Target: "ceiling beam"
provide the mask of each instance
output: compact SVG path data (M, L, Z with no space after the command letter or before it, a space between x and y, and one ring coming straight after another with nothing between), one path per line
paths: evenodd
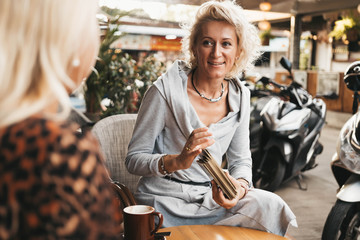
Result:
M194 5L201 5L203 3L209 1L207 0L142 0L140 1L147 2L162 2L170 4L177 4Z
M307 14L322 13L332 11L354 8L356 8L359 3L360 5L360 0L268 0L272 5L271 11L295 14ZM208 0L141 0L146 2L154 2L154 1L167 3L170 4L200 5ZM237 3L245 9L252 10L259 10L259 4L264 0L236 0Z

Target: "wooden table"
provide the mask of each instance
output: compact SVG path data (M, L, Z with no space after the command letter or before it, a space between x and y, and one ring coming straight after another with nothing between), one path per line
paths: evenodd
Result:
M285 240L289 238L283 237L269 233L264 232L240 227L224 226L216 225L186 225L184 226L180 226L164 228L161 229L157 232L171 232L171 235L166 237L166 240L256 240L262 240L260 239L269 240Z

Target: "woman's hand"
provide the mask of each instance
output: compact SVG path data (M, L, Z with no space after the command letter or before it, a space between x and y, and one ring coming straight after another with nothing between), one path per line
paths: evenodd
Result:
M202 150L214 144L215 140L213 138L209 138L213 135L209 132L207 127L202 127L204 128L198 128L194 130L193 131L189 137L182 151L178 156L176 159L176 163L179 169L188 169L191 165L196 156L200 154Z
M200 154L202 150L214 144L215 140L213 138L209 138L213 135L209 132L207 127L202 127L204 128L199 128L194 130L189 137L184 146L183 149L179 155L167 155L163 157L158 166L160 172L164 174L163 168L169 173L179 170L184 169L188 169L193 162L196 156ZM163 166L160 165L163 163Z
M235 206L239 200L243 198L246 194L246 190L242 187L240 182L234 178L227 172L225 172L225 173L236 188L237 194L232 200L227 199L224 195L222 191L217 185L213 179L212 182L212 192L214 201L224 208L229 209Z

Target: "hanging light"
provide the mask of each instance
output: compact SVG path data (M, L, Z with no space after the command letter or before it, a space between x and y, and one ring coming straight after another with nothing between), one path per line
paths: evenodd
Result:
M269 30L271 27L271 25L269 21L264 20L259 22L258 23L258 28L261 30L266 31L264 30Z
M260 10L263 11L270 11L272 7L271 3L267 1L264 1L260 3L259 6Z
M360 14L360 4L358 4L357 9L357 10Z
M169 40L173 40L177 38L177 36L172 34L168 34L170 35L166 35L165 38L165 39Z

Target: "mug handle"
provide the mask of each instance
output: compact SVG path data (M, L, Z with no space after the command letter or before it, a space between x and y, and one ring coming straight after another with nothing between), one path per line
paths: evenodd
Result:
M155 228L151 233L151 235L154 235L159 229L162 225L163 221L163 215L159 212L153 212L152 214L158 217L159 218L159 222L157 226L155 226Z

